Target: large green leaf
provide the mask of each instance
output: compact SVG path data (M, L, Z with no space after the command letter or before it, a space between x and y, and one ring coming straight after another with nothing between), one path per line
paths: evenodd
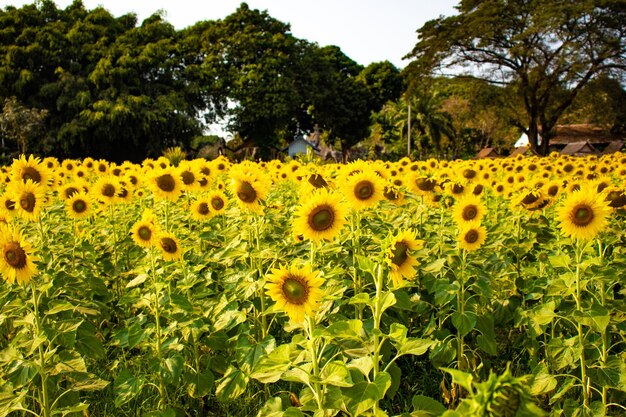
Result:
M216 381L216 396L221 401L230 401L235 399L244 393L248 382L248 377L243 372L232 366L230 366L223 377Z
M127 370L122 370L115 379L114 384L114 402L116 407L120 407L122 405L127 403L136 397L141 391L144 384L144 380L143 376L135 377Z
M290 355L291 347L289 344L284 344L277 347L271 352L265 356L261 357L254 368L250 376L255 379L263 383L272 383L278 381L284 372L288 370L291 365Z
M341 387L349 387L353 385L353 382L348 369L344 363L340 361L331 361L333 362L326 363L323 368L320 375L320 383L325 385L329 385Z
M471 312L462 312L464 313L457 312L452 313L452 322L454 326L458 331L460 336L464 336L470 333L475 326L477 321L476 315Z

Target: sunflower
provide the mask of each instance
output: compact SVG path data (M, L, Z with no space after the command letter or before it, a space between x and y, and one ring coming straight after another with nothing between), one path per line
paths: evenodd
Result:
M284 311L293 322L300 323L304 321L307 316L313 317L323 297L323 292L320 288L324 281L317 273L312 271L310 267L307 265L301 268L294 266L287 268L273 269L271 274L266 277L266 292L276 303L275 309Z
M468 251L474 251L482 246L486 239L486 228L482 226L477 222L470 222L464 224L462 228L460 228L458 239L459 247Z
M0 249L2 253L0 257L0 272L6 281L12 284L17 280L18 283L28 283L37 271L34 262L38 260L37 256L33 254L33 251L29 243L23 239L20 232L10 226L0 225Z
M155 169L150 176L149 185L153 192L154 196L158 199L166 199L172 201L176 201L181 193L182 182L178 170L172 167L167 167L165 168Z
M222 191L218 190L213 190L208 194L207 199L210 203L210 209L214 215L220 215L224 213L228 205L228 200L226 196Z
M178 240L172 233L166 232L162 232L157 235L156 240L156 246L160 249L163 259L169 261L179 260L182 256L182 250L180 244Z
M27 160L25 155L21 155L19 159L14 159L11 167L12 177L15 181L22 182L26 182L29 180L44 187L48 187L52 179L52 175L50 170L46 166L38 157L34 157L31 154Z
M591 239L606 228L611 209L608 205L603 195L592 189L582 189L569 194L558 210L557 214L562 230L565 235L576 239L587 240Z
M384 187L383 195L385 199L399 206L404 203L405 196L403 191L397 187L393 185L388 185Z
M0 212L5 215L9 219L16 215L16 208L15 201L9 193L6 192L0 196Z
M341 200L341 196L326 189L320 189L312 194L300 207L296 209L293 227L295 233L301 235L306 239L310 239L314 241L319 241L323 239L330 240L334 239L340 232L345 222L346 209Z
M196 220L200 221L207 220L213 217L215 214L210 210L211 204L210 200L206 198L200 198L192 203L191 208L191 216Z
M90 216L92 212L93 203L90 195L85 192L81 191L74 194L65 201L65 205L66 211L71 218L76 219L84 218Z
M45 188L29 179L25 182L13 182L7 191L15 203L15 211L17 215L26 220L32 221L36 221L39 217L44 206L45 196Z
M199 182L202 176L194 164L189 161L181 161L177 169L182 183L181 185L183 190L189 191L194 190L199 188L200 184Z
M154 246L156 243L157 236L162 232L157 222L156 217L150 209L146 209L139 220L134 223L130 230L131 236L134 242L139 246L146 248Z
M400 231L397 235L392 237L387 252L386 262L390 267L390 276L393 282L396 287L401 285L403 278L412 279L415 275L415 271L414 267L418 265L417 259L413 256L412 252L421 249L423 245L422 241L417 240L414 232L409 229L404 231Z
M121 189L121 186L117 177L110 175L106 175L99 178L93 185L90 190L94 198L103 203L104 204L111 204L117 202L118 198L118 194Z
M480 198L471 193L470 192L457 200L454 207L453 216L456 223L460 225L471 221L479 222L485 213L486 209Z
M383 199L384 183L382 177L371 171L359 171L347 177L342 187L342 190L351 207L357 210L360 210L375 206L379 201Z
M260 170L254 171L245 167L240 167L231 170L231 188L232 194L236 197L236 201L240 208L246 211L261 214L263 210L261 202L267 198L271 185L271 180Z

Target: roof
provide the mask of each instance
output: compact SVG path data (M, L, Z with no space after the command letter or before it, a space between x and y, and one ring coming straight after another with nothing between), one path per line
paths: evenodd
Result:
M532 154L533 153L532 149L527 146L516 147L515 150L508 156L514 156L521 155Z
M597 154L597 151L589 141L583 141L579 142L575 142L567 144L560 154L567 155L582 155Z
M309 146L314 149L314 150L319 152L320 150L317 146L306 139L300 136L298 136L294 138L294 139L288 146L280 150L283 152L287 151L290 147L294 146L294 144L299 143L299 142Z
M608 127L589 124L572 124L568 125L557 125L555 128L555 134L550 140L550 145L565 145L576 142L583 142L587 141L592 144L605 143L624 139L624 137L617 135L611 133Z
M608 154L616 152L621 150L624 144L624 141L620 140L616 140L609 143L602 153L604 154Z
M481 149L475 157L479 159L484 158L495 158L500 156L493 147L487 147L482 149Z

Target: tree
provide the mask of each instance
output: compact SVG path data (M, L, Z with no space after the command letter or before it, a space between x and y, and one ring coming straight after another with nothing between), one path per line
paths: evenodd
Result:
M15 97L5 99L2 113L0 113L0 133L5 137L12 141L16 142L18 146L18 150L20 154L25 154L29 143L35 138L41 135L43 130L44 120L47 114L46 110L27 108L20 104Z
M366 87L370 94L370 101L367 106L373 111L376 112L380 111L384 104L390 101L395 101L401 96L405 89L404 81L398 69L393 64L388 61L371 63L360 72L357 77Z
M596 0L566 1L556 0L462 0L457 8L459 14L429 21L418 30L419 41L409 56L415 58L408 71L415 77L451 67L466 66L477 77L493 83L507 86L515 100L509 101L512 106L522 106L524 111L514 120L515 125L528 135L531 148L541 154L546 154L554 126L585 85L600 74L612 71L621 73L626 66L626 4L622 1Z
M364 83L358 77L363 68L344 54L337 46L328 46L321 48L315 48L313 52L315 57L310 69L318 83L311 85L307 102L311 103L308 109L314 121L321 129L326 131L329 143L339 143L341 149L343 161L347 161L349 150L368 136L371 111L369 105L371 101L370 93Z

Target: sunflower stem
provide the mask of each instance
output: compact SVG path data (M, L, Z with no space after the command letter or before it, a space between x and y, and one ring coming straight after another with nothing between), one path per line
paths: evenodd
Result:
M260 233L261 235L261 217L256 214L251 214L254 218L254 237L255 250L254 263L259 281L263 280L263 270L261 256ZM258 296L259 294L261 308L260 315L261 327L259 341L263 341L268 334L268 328L266 312L266 302L264 288L262 284L258 290Z
M381 301L383 282L382 266L379 262L377 266L375 284L376 289L375 300L373 304L374 308L373 314L374 314L373 355L373 379L376 380L380 370L380 355L381 343L379 333L380 335L380 325L382 317L381 305ZM378 400L375 400L373 408L375 415L378 410Z
M601 334L601 340L602 344L601 349L601 356L600 361L602 366L606 367L608 361L608 357L610 346L609 333L606 331ZM603 277L600 277L599 281L600 289L600 300L601 306L605 307L606 301L606 294L605 281ZM600 261L600 265L604 265L604 252L605 248L603 248L602 241L598 238L598 254ZM606 409L608 402L608 388L603 385L601 395L603 404Z
M311 356L313 376L314 382L312 383L314 390L314 394L319 411L324 411L324 393L320 383L319 384L320 371L316 340L313 335L315 327L315 318L311 316L307 315L305 321L305 328L308 340L307 342L310 356Z
M584 334L581 321L577 321L577 326L578 339L580 347L580 362L581 374L582 392L583 406L586 410L589 406L590 394L590 382L587 375L587 368L585 356L585 345ZM585 246L580 239L576 239L575 253L576 259L576 265L575 280L576 284L575 289L575 299L577 311L581 316L583 315L582 300L581 269L582 259L585 247Z
M161 371L162 353L162 343L161 345L162 333L160 323L160 304L161 288L157 280L156 267L154 257L154 252L152 248L149 249L150 254L151 270L152 279L154 294L154 302L153 307L155 322L155 352L158 364L157 373L159 397L159 409L163 409L164 401L167 402L167 392Z
M51 409L48 388L48 379L46 359L44 348L44 343L42 342L37 345L39 360L39 373L41 381L40 402L42 417L51 417ZM43 333L41 319L39 315L39 305L41 294L38 294L36 284L33 280L31 283L31 293L33 306L34 322L34 341L38 340L42 333Z
M357 268L357 257L360 253L360 218L358 210L353 210L352 215L351 229L352 233L352 265L354 273L353 278L354 294L355 296L361 292L362 286L360 275ZM363 306L357 303L355 306L355 319L360 320L362 319Z
M461 265L460 272L458 277L459 285L457 292L457 306L459 314L463 317L465 313L465 287L464 278L465 272L467 251L462 248ZM464 336L458 329L457 332L457 350L458 370L462 371L465 369Z

